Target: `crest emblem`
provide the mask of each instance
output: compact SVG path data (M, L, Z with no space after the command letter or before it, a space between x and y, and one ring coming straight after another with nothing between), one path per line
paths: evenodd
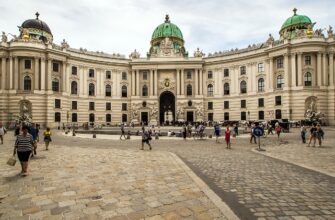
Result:
M166 78L165 80L164 78L164 83L165 87L169 87L170 85L170 79Z

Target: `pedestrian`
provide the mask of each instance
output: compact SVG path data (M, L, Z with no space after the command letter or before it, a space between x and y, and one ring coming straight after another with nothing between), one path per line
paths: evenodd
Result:
M187 129L185 124L183 124L183 139L186 140L187 133Z
M216 138L216 143L220 143L219 140L219 139L221 132L220 126L217 122L214 126L214 131Z
M3 144L4 135L8 132L7 131L6 129L0 121L0 134L1 144Z
M32 157L37 154L37 132L36 125L34 124L32 124L32 126L29 130L29 132L33 139L33 150Z
M28 171L28 164L33 148L33 140L32 136L28 133L28 127L25 125L23 125L21 131L22 129L22 134L17 135L16 141L15 142L15 146L13 154L14 157L17 152L18 157L20 161L22 170L21 171L21 175L23 176L27 176L28 174L27 169Z
M151 138L152 140L150 133L143 128L142 131L143 131L142 133L142 137L141 150L144 150L144 143L146 143L149 147L150 150L152 150L152 149L150 142Z
M226 148L229 149L231 149L231 144L230 140L231 132L229 128L229 127L228 125L225 131L225 139L227 146Z
M235 136L238 136L238 125L236 123L234 127L234 132Z
M250 132L251 138L250 137L250 142L251 144L253 139L254 141L254 143L257 144L256 139L256 135L255 137L254 132L255 124L252 124L251 127L251 134Z
M125 130L124 125L122 122L120 129L121 129L121 133L120 140L122 140L122 135L126 141Z
M280 125L279 126L279 122L277 126L276 124L275 130L278 138L279 139L282 129Z
M37 137L36 135L37 139L36 137L38 143L39 141L39 135L40 125L38 124L36 124L36 133Z
M322 140L324 137L324 133L319 123L316 127L317 131L316 129L317 133L316 131L316 139L318 139L319 146L320 148L322 144Z
M20 134L20 124L16 124L14 135L16 136Z
M190 122L187 127L188 135L189 139L191 137L192 133L192 126Z
M309 142L307 146L310 147L311 142L313 141L314 145L312 146L315 147L316 138L317 134L317 129L315 124L313 124L310 130L310 137Z
M43 134L44 138L44 139L46 150L48 150L49 145L51 141L52 141L51 136L52 135L49 127L47 127Z
M306 128L303 124L301 127L301 135L302 143L306 143Z

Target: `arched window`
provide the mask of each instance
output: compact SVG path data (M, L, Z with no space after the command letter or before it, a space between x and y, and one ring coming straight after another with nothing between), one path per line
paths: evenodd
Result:
M52 84L52 91L57 92L59 92L59 80L57 79L53 79Z
M247 93L247 87L246 80L245 82L244 80L240 82L240 93L245 94L243 93Z
M108 83L105 87L105 96L106 96L110 97L111 95L111 87Z
M111 122L111 114L106 114L106 122Z
M89 96L94 96L95 94L95 85L92 83L90 83L89 85L89 89L88 93L89 91Z
M187 96L192 96L192 85L188 84L187 87Z
M213 96L213 85L211 84L209 84L207 88L207 96Z
M307 86L312 86L312 74L310 72L306 72L308 73L305 73L304 78L304 85Z
M284 80L282 75L278 75L277 78L277 89L282 89L283 88Z
M148 88L145 84L142 89L142 96L148 96Z
M72 81L71 84L71 94L73 95L77 95L78 92L77 83L76 81Z
M92 113L90 113L89 116L89 122L94 122L95 120L95 115Z
M121 91L122 89L121 93L122 91L122 97L127 97L127 87L124 85L123 84Z
M30 91L31 89L31 78L29 76L25 76L24 79L24 90L26 91Z
M224 95L229 95L230 93L229 83L225 83L224 86Z
M265 87L264 83L264 79L262 78L261 77L258 81L258 92L264 92L264 87Z

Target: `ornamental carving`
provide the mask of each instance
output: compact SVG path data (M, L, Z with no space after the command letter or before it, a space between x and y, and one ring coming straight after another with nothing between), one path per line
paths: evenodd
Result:
M159 89L172 90L174 89L176 84L175 82L170 80L169 78L165 78L164 80L159 83Z

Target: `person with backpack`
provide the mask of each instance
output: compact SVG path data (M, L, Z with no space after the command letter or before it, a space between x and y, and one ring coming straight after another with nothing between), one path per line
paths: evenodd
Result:
M0 134L1 144L3 144L3 140L4 136L7 132L6 128L5 128L1 122L0 123Z
M150 150L152 150L152 148L150 142L152 138L151 139L151 134L146 130L143 128L142 131L142 137L141 150L144 150L144 143L146 143L149 147Z

